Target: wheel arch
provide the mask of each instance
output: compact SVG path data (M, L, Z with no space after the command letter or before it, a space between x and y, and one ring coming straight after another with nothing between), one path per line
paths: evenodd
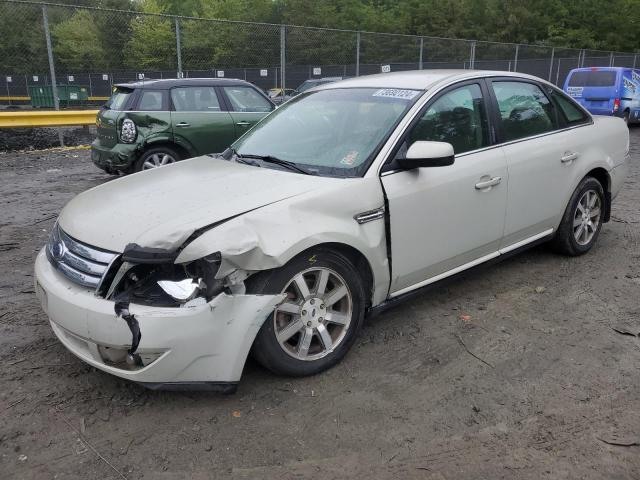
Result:
M610 220L612 199L611 198L611 178L607 170L601 167L597 167L587 172L584 178L588 177L592 177L596 179L602 186L604 191L605 197L605 210L603 218L603 222L607 222Z
M369 261L365 255L359 250L351 245L339 242L323 242L312 246L302 251L294 256L311 253L314 251L325 249L336 251L350 260L358 272L362 273L366 295L366 307L369 308L373 302L374 288L374 281L373 270Z
M184 159L192 157L192 155L187 148L174 142L169 139L163 138L156 139L158 140L151 139L145 142L144 146L142 149L138 158L145 154L144 153L153 148L157 148L165 146L174 150L181 155L181 159Z

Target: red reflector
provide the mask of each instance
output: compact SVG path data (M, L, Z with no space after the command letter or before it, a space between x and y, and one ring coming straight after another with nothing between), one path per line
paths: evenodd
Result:
M614 99L613 111L614 113L619 109L620 105L620 100L621 99L618 98Z
M598 68L596 67L591 67L591 71L598 71Z

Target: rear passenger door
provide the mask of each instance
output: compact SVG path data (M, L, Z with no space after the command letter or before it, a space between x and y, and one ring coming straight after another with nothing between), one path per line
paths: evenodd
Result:
M526 243L550 234L557 228L574 184L574 177L579 174L581 149L579 136L567 123L556 105L550 99L551 88L525 79L510 78L490 79L490 90L494 98L495 123L498 127L498 137L505 153L509 175L507 206L504 236L501 248L506 248L522 242Z
M238 86L224 86L220 88L229 106L230 114L234 122L236 138L241 136L276 107L263 95L254 88L247 85L240 85Z
M211 86L189 86L171 88L171 98L172 104L171 121L175 142L198 155L223 152L235 139L235 131L232 117L224 107L215 87Z

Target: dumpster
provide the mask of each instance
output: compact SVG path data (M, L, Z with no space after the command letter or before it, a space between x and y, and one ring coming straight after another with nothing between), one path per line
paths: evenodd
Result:
M88 90L85 86L71 85L57 85L60 106L63 107L77 105L87 101L88 99ZM31 98L31 105L35 108L54 108L54 103L52 85L44 85L42 86L29 86L28 91Z

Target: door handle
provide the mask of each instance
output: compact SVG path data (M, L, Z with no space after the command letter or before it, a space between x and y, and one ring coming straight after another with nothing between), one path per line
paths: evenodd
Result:
M573 161L578 158L579 154L575 152L565 152L561 158L561 162L564 163L568 163Z
M475 184L475 188L478 190L484 190L497 185L501 182L502 178L498 176L496 177L490 178L489 180L481 181Z
M236 125L241 126L248 126L252 124L249 122L243 121L239 121L241 122L237 122Z
M181 122L176 124L176 127L189 127L190 125L190 124L185 122Z

